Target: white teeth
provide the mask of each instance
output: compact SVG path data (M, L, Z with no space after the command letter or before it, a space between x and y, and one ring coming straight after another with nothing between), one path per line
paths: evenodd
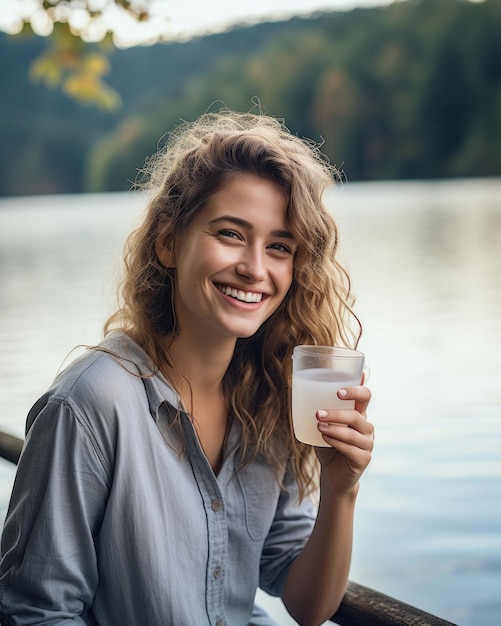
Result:
M262 300L263 294L254 292L245 292L242 290L238 290L229 286L222 285L218 285L219 290L226 295L230 296L238 300L250 303L257 303Z

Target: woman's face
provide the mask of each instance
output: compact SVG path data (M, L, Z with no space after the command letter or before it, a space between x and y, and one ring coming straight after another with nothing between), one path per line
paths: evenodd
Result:
M175 309L181 338L189 334L200 341L232 339L252 336L275 311L284 299L292 283L294 254L297 246L286 217L288 198L281 188L269 180L248 174L242 174L229 180L225 185L212 195L206 205L195 217L182 237L175 254L163 249L159 250L159 256L164 265L176 267Z

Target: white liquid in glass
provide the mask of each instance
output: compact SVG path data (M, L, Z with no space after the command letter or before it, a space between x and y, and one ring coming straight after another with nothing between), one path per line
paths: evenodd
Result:
M349 409L354 407L354 401L341 400L337 395L337 391L344 387L360 385L360 380L355 380L347 373L324 368L312 368L294 372L292 386L292 412L295 435L298 440L313 445L327 447L328 445L323 438L317 427L316 410L321 409Z

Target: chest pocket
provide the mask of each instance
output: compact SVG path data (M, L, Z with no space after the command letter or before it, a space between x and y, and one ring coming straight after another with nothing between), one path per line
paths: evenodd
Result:
M275 472L259 458L249 466L237 473L237 478L244 503L246 528L251 539L255 541L263 541L268 534L274 518L280 494L280 489Z

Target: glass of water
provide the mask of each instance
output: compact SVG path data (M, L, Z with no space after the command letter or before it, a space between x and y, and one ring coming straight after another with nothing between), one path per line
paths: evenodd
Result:
M354 408L354 401L340 399L337 395L338 390L345 387L360 385L364 368L364 362L365 358L362 352L339 347L304 345L295 347L293 353L292 412L293 424L295 435L299 441L315 446L328 447L317 427L316 411L320 409L333 409Z

